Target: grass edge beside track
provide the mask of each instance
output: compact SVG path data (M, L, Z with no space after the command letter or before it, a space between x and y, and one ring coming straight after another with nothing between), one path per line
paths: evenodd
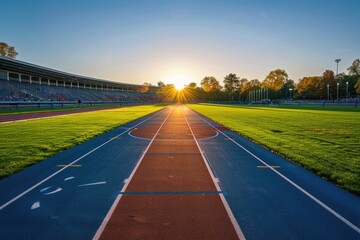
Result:
M50 108L52 107L46 108L33 108L13 109L12 110L6 109L0 109L0 116L13 115L21 114L36 113L50 112L69 111L70 114L72 110L105 110L111 108L118 108L135 106L142 105L148 105L146 104L133 103L111 104L105 104L107 103L100 105L92 105L94 106L89 105L79 106L78 105L72 106L58 107ZM151 104L147 104L150 105L154 105L152 102Z
M36 119L28 121L0 124L0 179L7 177L25 168L37 163L63 151L73 147L111 130L135 120L161 110L167 106L166 104L155 104L151 105L134 106L126 108L107 109L103 109L93 112L80 113L72 115L64 115L42 119Z
M285 150L280 147L282 143L286 143L286 139L283 139L275 144L269 145L268 142L261 141L261 136L256 136L245 133L234 124L229 123L229 121L223 120L224 116L220 117L212 115L209 112L196 110L196 107L192 107L192 105L187 105L192 109L204 117L209 118L225 127L226 128L237 133L243 137L255 143L260 145L269 150L310 171L325 179L330 181L352 193L360 195L360 186L359 161L356 162L356 155L354 158L354 149L351 156L349 159L351 161L347 165L353 164L353 166L344 166L346 169L339 169L339 166L328 160L324 161L324 162L328 161L327 165L322 166L320 161L316 161L316 159L309 159L308 161L301 158L297 159L295 154L287 154ZM216 104L217 107L227 107L234 108L239 106L221 105ZM345 144L338 144L343 148ZM298 152L303 153L303 151L296 149ZM323 146L324 145L319 145L320 150ZM260 109L265 107L263 106L258 108ZM355 132L357 130L351 129ZM324 155L328 154L326 151ZM341 159L344 157L340 155ZM307 111L310 109L304 109ZM272 133L274 136L276 133Z

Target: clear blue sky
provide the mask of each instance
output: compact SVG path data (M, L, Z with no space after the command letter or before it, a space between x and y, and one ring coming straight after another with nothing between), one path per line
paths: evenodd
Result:
M0 29L0 40L16 47L19 54L18 59L36 64L83 75L124 82L140 84L147 82L155 83L160 80L168 83L176 76L181 75L188 81L199 82L206 75L212 75L222 82L224 76L229 73L235 73L241 77L263 80L270 71L278 68L285 69L291 78L295 80L305 76L321 75L326 69L336 71L335 59L340 57L339 72L347 72L346 68L357 58L360 58L360 0L349 0L255 1L251 0L223 1L150 1L131 0L127 1L61 0L12 1L1 0Z

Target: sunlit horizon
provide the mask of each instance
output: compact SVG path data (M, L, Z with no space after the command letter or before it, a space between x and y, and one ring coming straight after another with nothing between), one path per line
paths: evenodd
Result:
M20 1L5 1L2 6L5 9L16 9L16 18L13 17L13 11L4 11L0 17L0 23L3 34L1 40L17 48L19 60L67 72L101 79L141 85L146 82L156 86L160 80L166 84L175 84L178 89L194 81L198 86L205 76L214 76L221 84L226 74L233 73L242 78L263 80L270 71L280 68L285 70L294 81L306 76L319 76L326 70L336 71L335 59L342 59L339 65L339 73L345 72L354 60L359 58L360 46L360 33L358 29L360 1L347 2L335 1L325 5L323 1L313 1L307 0L295 3L284 0L267 2L251 1L189 1L191 0L158 2L150 1L109 1L103 2L79 0L49 1L34 2ZM183 80L172 80L177 76L185 76Z

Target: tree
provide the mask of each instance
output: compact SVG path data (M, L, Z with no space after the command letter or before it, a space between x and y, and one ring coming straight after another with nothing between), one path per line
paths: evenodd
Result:
M230 95L232 102L234 99L234 92L238 90L239 88L240 80L239 82L239 77L235 76L237 75L233 73L231 73L224 77L224 85L225 91Z
M357 81L357 82L354 87L356 91L357 94L360 95L360 77Z
M240 100L244 99L245 94L246 90L246 86L248 82L248 79L244 78L243 78L239 80L239 89L238 87L239 95L239 100L242 101Z
M235 76L237 75L233 73L231 73L226 76L225 77L223 83L224 81L224 85L225 91L229 92L233 93L231 92L237 91L235 90L239 88L240 80L239 82L239 77Z
M18 54L18 51L17 53L14 46L10 46L6 43L4 42L0 42L0 55L6 57L13 58L15 59Z
M262 88L268 88L272 89L276 91L279 91L283 86L287 80L288 79L288 75L285 71L285 70L280 69L276 69L276 70L271 71L266 77L261 85Z
M222 87L221 87L219 82L215 77L211 76L205 76L201 81L201 86L205 92L210 92L212 93L220 91Z
M286 98L284 99L290 98L290 94L292 94L292 98L295 94L295 84L294 80L290 79L286 80L283 86L280 90L281 99L282 98ZM292 91L292 93L289 92Z
M160 81L158 82L157 83L158 87L161 87L162 88L166 86L166 84L164 82Z
M355 59L357 60L354 60L352 64L347 70L349 71L349 75L355 75L360 76L360 59Z
M194 82L190 82L192 83L188 84L187 88L195 89L197 86L198 85Z

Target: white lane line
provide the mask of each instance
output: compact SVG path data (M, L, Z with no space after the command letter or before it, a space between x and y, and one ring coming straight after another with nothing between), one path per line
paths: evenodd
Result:
M103 182L99 182L84 184L78 185L78 187L82 187L89 186L97 185L106 184L106 181L101 181Z
M36 209L40 207L40 202L38 201L36 202L34 202L31 207L31 211L32 210Z
M46 187L40 190L40 192L44 192L49 189L53 187L50 186L48 187Z
M318 204L336 217L347 225L358 233L360 234L360 228L358 227L354 224L341 215L331 208L314 196L301 187L281 173L275 169L270 165L247 149L224 133L219 130L214 126L210 123L201 117L196 113L192 110L197 116L220 133L235 144L257 160L259 161L270 169L275 173L307 196Z
M196 138L190 125L184 112L183 110L183 114L186 122L196 144L201 154L203 160L211 177L216 188L218 192L222 191L218 183L219 183L218 178L215 177L202 150ZM234 215L232 211L223 194L219 194L220 197L223 203L225 209L231 221L239 239L241 240L245 240L246 239Z
M130 175L126 180L125 184L121 190L120 192L125 192L134 175L142 161L148 151L154 140L163 126L165 122L166 122L170 115L174 110L172 109L167 116L160 126L159 128L153 137L145 150L142 154L135 167ZM116 198L114 202L108 212L100 226L95 234L93 238L93 240L98 240L103 232L106 226L114 212L123 194L119 194Z
M74 164L92 153L106 145L114 140L120 136L128 132L131 129L128 129L119 134L107 141L95 148L78 158L69 164L69 165L62 168L42 180L26 190L18 195L7 202L0 206L0 211L11 204L25 195L40 185L52 178L66 169L71 165ZM145 119L139 123L134 126L135 127L140 125L150 119L156 116L165 110L166 108L162 110L161 110L157 113Z
M63 180L66 181L76 178L73 176L69 177L68 177Z
M49 195L54 194L63 190L61 189L63 188L59 187L53 191L45 193L43 194L45 195Z

